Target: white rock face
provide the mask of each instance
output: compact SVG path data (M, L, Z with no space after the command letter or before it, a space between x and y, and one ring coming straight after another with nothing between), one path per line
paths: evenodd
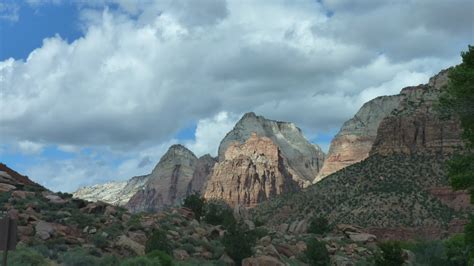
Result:
M322 151L319 146L310 143L303 135L300 129L292 123L270 120L252 113L246 113L230 132L225 137L221 142L219 148L219 161L223 161L225 152L230 145L235 142L242 144L254 133L261 137L266 137L271 139L278 147L282 151L282 156L286 161L288 165L288 170L292 175L294 180L302 187L309 185L314 179L323 165L325 155Z
M129 200L138 190L142 189L144 185L148 179L148 176L139 176L129 179L131 180L120 182L110 182L103 184L99 184L87 187L83 187L73 193L73 197L82 199L94 202L98 201L102 201L113 205L124 206Z

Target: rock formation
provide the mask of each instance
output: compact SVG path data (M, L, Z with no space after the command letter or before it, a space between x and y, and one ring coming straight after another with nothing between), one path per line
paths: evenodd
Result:
M227 148L235 142L242 144L250 137L253 132L259 136L269 138L279 148L281 155L285 160L288 170L292 175L293 179L302 187L309 185L316 176L322 166L324 159L324 154L319 147L308 142L303 135L300 129L296 127L293 123L275 121L266 119L261 116L257 116L253 113L246 113L230 132L225 137L221 142L219 148L219 161L223 161Z
M342 127L331 143L330 148L325 160L322 168L314 182L316 182L329 175L345 167L363 160L369 156L369 153L376 138L377 132L380 122L394 110L399 105L400 97L398 94L393 96L384 96L378 97L364 104L359 110L354 117L344 123Z
M437 75L431 78L428 84L405 88L400 92L401 97L400 104L396 110L382 121L379 127L377 136L371 154L378 154L387 155L393 153L402 153L406 154L423 153L433 153L450 154L454 151L462 146L461 137L461 129L459 120L454 117L447 119L441 119L436 109L435 104L444 87L447 83L447 69Z
M181 145L173 145L162 158L149 176L147 181L143 188L133 195L126 206L133 212L144 211L156 211L161 210L165 207L177 204L188 194L188 187L193 177L196 166L198 162L198 158L189 150L185 147Z
M261 136L254 133L242 144L236 142L229 144L220 162L215 165L212 176L209 178L206 191L204 195L207 199L215 198L219 198L224 200L232 206L239 204L246 206L252 207L261 202L279 194L291 192L299 190L299 186L293 179L291 174L286 168L285 160L280 149L270 138Z
M195 192L204 193L207 183L209 175L212 173L213 168L217 161L217 160L208 154L202 156L198 159L192 179L188 186L188 194L191 194Z
M99 184L78 189L77 191L73 193L73 197L82 199L94 202L98 201L102 201L113 205L124 206L134 194L142 188L148 179L148 174L143 176L138 176L134 177L127 181L119 182L110 182L103 184Z

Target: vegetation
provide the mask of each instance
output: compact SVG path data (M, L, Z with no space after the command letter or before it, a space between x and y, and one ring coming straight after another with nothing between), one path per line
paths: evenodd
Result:
M440 110L447 115L454 115L459 117L463 131L463 135L466 145L466 150L461 154L459 154L448 163L448 174L450 177L451 184L454 189L465 189L469 191L471 196L471 202L474 203L474 46L468 46L468 51L462 52L461 55L463 62L449 71L449 83L445 93L440 100ZM470 217L471 222L465 228L465 245L468 250L471 263L474 262L474 216Z
M324 234L330 231L330 229L328 221L326 218L318 216L314 216L310 221L308 231L309 233L318 234Z
M226 228L235 227L236 221L233 215L233 211L228 204L221 200L211 200L205 205L204 218L205 222L209 224L216 225L222 225Z
M200 219L203 213L205 205L206 205L206 200L197 192L191 195L190 195L184 199L183 206L190 209L194 212L196 220L200 221Z
M404 259L402 257L402 250L399 242L391 241L387 241L389 242L384 242L379 244L379 247L381 251L381 253L377 255L375 262L376 262L376 265L385 266L400 266L404 263Z
M49 264L47 262L43 255L33 249L29 248L21 247L16 250L17 251L9 252L8 263L9 265L26 266L45 266ZM0 257L2 257L3 259L3 255L0 251Z
M164 252L168 254L171 254L172 248L170 245L165 232L161 230L155 230L146 242L145 251L147 254L154 251L160 251Z
M313 238L308 241L307 242L307 249L305 254L307 258L310 265L317 266L324 266L329 265L330 261L330 259L328 251L324 243L317 240L317 239Z
M254 236L249 232L245 231L242 226L237 225L229 227L225 234L222 242L225 248L226 253L233 259L234 259L237 264L240 265L242 260L252 255L252 248L255 244L256 240Z

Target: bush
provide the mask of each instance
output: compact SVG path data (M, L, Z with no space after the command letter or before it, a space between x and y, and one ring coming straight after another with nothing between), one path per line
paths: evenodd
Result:
M204 211L204 219L208 224L217 225L222 225L226 228L235 226L236 221L233 215L233 210L224 201L218 200L213 200L208 202Z
M318 234L324 234L330 231L330 229L328 221L326 218L317 216L318 217L313 217L310 221L309 227L308 230L309 233Z
M468 265L468 252L467 248L465 244L465 238L463 234L458 234L460 235L455 235L448 239L444 242L445 249L448 262L446 265L458 266L467 265Z
M147 254L147 257L152 258L158 258L158 259L163 266L171 266L173 265L173 261L172 257L164 252L159 250L155 250Z
M402 257L402 250L400 246L400 243L396 242L389 241L389 242L380 243L379 245L380 251L381 249L381 254L379 253L376 258L376 265L385 266L398 266L403 265L404 261Z
M80 248L76 248L69 251L63 254L60 258L61 262L66 266L88 266L99 265L99 259L89 254L84 250Z
M156 250L160 250L168 254L171 254L172 248L170 245L165 232L161 230L155 230L152 234L152 236L147 240L145 248L145 253L149 253Z
M184 199L184 201L183 206L190 209L194 212L196 220L200 221L200 219L203 213L206 203L205 198L201 197L197 192L191 195L190 195Z
M136 257L127 259L120 264L120 266L161 266L160 262L158 258L150 258L142 256L138 257Z
M94 235L92 239L95 246L98 248L102 249L107 247L108 245L108 241L106 237L100 233L98 233Z
M230 227L225 234L222 242L225 248L226 253L239 265L243 259L252 256L252 248L255 243L255 237L250 234L250 233L243 230L242 227L236 225Z
M317 266L324 266L329 265L330 261L330 259L328 251L324 243L321 242L316 239L313 238L306 242L307 248L305 252L305 254L307 258L310 265Z
M15 251L9 253L8 261L8 265L29 266L44 266L48 265L48 264L45 258L41 254L34 250L29 248L19 248ZM0 257L3 258L3 253L0 252Z
M120 265L120 260L115 256L111 255L107 255L102 258L99 263L100 266L113 266Z

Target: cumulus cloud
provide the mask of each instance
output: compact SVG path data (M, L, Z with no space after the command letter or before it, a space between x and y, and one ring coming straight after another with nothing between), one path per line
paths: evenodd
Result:
M192 141L187 141L186 146L198 157L206 154L210 154L212 156L217 156L218 147L221 141L225 136L234 126L240 117L234 114L230 114L227 112L221 112L211 118L202 119L198 121L195 133L195 139Z
M21 152L27 154L40 154L43 149L44 145L26 140L18 142L18 147L20 151Z
M173 138L182 128L197 121L196 140L186 143L197 155L208 153L214 154L219 141L237 119L232 115L253 111L273 119L295 122L310 137L333 130L353 115L364 102L376 96L396 93L404 86L426 82L431 75L460 61L459 52L473 42L470 0L438 1L348 1L344 0L302 1L261 1L250 4L238 0L174 1L146 1L102 0L90 2L78 1L83 37L68 43L59 35L48 38L24 60L8 59L0 63L0 99L2 110L0 117L0 132L3 139L16 143L41 143L45 145L60 145L62 150L78 153L84 147L106 149L115 154L127 152L137 158L121 157L125 164L115 167L124 173L138 173L153 165L165 149L156 146L176 142ZM107 175L99 168L99 176L124 176L116 171ZM80 169L80 163L73 167L68 163L61 163L62 168ZM85 176L85 172L78 172L77 176ZM160 152L150 151L156 147Z

